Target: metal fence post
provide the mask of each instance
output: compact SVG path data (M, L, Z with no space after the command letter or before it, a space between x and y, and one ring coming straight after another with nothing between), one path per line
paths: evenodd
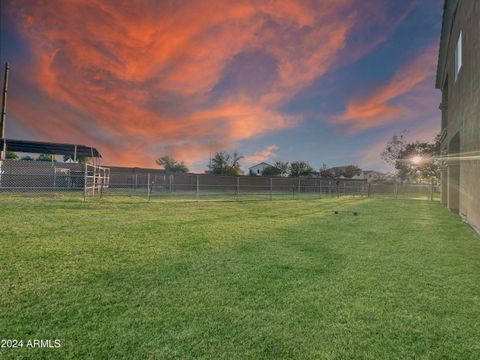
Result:
M98 182L99 180L99 197L102 198L104 187L104 174L105 170L102 168L100 168L99 173L99 177Z
M301 188L301 179L299 176L298 181L298 193L300 196Z
M430 201L433 201L433 179L431 180L430 195Z
M239 178L240 180L239 176L237 176L236 181L236 195L238 201L240 187Z
M398 199L398 184L396 176L394 179L394 191L395 199Z
M273 180L271 176L270 179L270 200L272 200L272 199L273 193L272 195L273 187Z
M151 200L150 199L151 193L151 186L150 173L148 173L147 176L147 201Z
M196 199L198 202L199 198L199 177L197 174L196 179Z
M88 200L87 199L87 174L88 172L87 163L85 163L84 172L84 201Z
M93 166L93 182L92 191L92 195L95 196L96 180L96 169L94 164Z
M371 184L369 181L368 185L368 189L367 192L368 190L367 197L369 197L371 196Z

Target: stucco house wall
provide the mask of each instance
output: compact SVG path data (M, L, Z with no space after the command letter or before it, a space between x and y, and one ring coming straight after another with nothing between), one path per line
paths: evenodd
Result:
M480 153L480 1L464 0L446 0L445 2L436 87L442 91L442 102L440 106L442 113L442 153L447 156L446 166L442 170L442 201L448 208L457 213L474 227L480 230L480 161L478 157ZM460 35L462 39L462 65L457 77L455 73L455 52Z

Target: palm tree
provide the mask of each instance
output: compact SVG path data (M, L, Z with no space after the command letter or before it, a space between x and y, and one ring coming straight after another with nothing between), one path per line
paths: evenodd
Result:
M287 176L289 173L289 164L288 162L276 161L275 162L273 166L278 169L279 169L279 175L283 176Z
M313 174L314 170L310 165L308 162L302 161L296 161L291 163L290 168L290 176L294 177L309 176Z

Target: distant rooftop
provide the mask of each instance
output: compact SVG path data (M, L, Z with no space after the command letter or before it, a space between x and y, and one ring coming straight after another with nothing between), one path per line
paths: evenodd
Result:
M262 165L271 166L273 166L265 162L261 162L259 163L254 165L248 168L250 169L257 166Z

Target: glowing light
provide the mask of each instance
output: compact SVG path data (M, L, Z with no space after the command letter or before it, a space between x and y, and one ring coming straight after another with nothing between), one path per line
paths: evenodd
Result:
M411 162L416 165L420 164L423 160L424 159L420 156L416 155L411 158Z

